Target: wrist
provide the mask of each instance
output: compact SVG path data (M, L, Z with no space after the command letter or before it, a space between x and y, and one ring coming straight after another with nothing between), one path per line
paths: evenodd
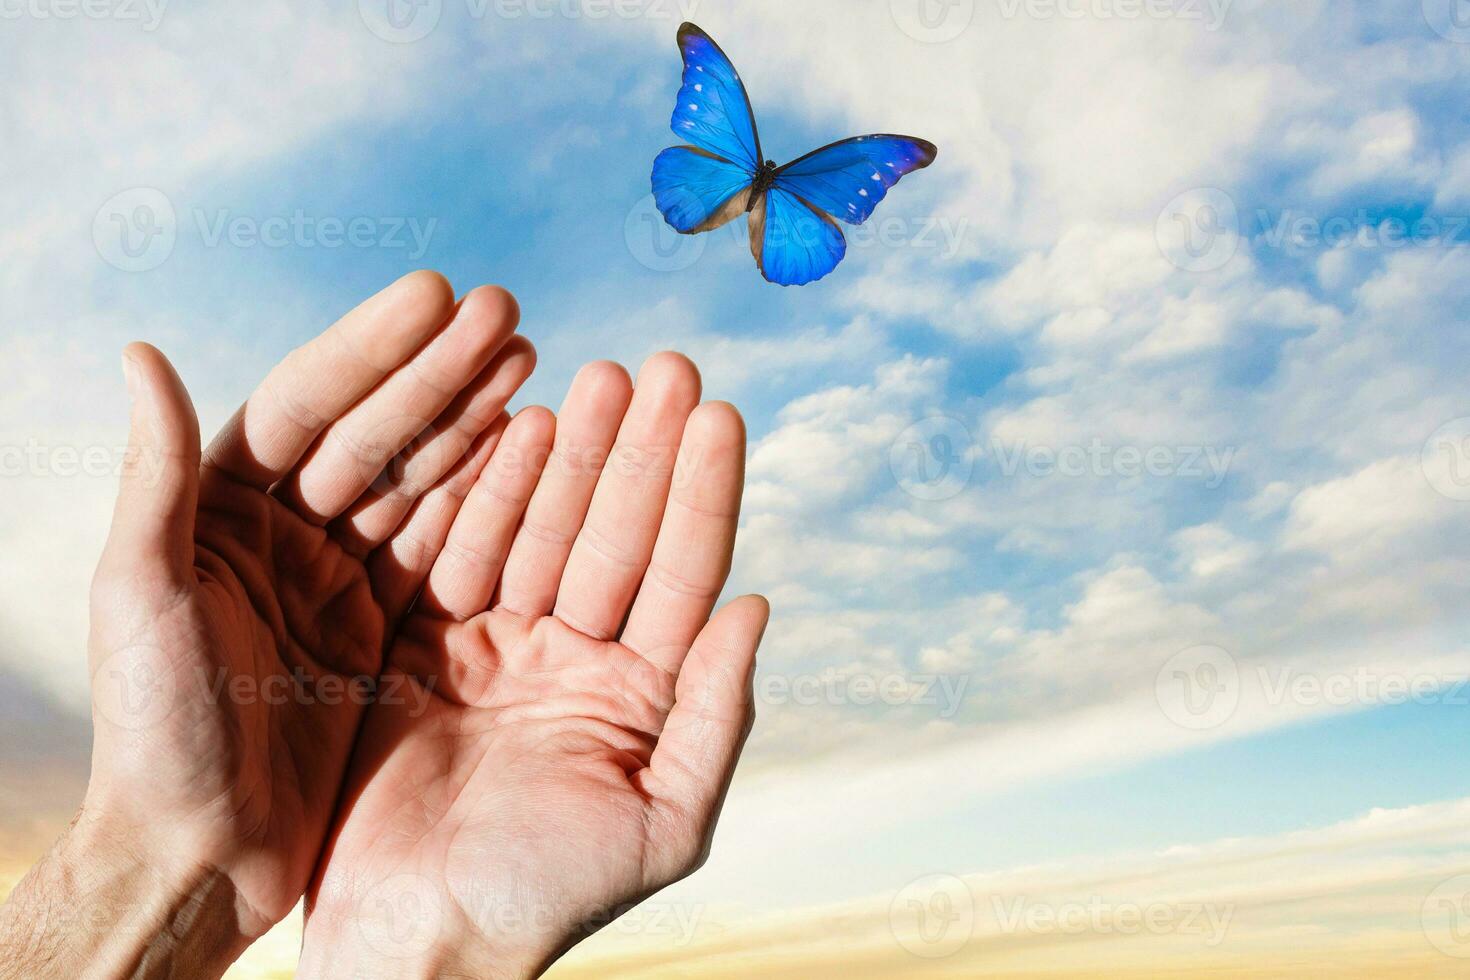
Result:
M360 980L528 980L540 976L562 948L553 938L521 930L489 934L427 879L406 874L370 888L359 900L316 901L309 907L297 980L323 980L348 975Z
M173 975L218 977L249 943L236 927L235 891L226 877L192 862L183 853L145 853L138 840L105 823L84 807L70 828L16 887L0 911L0 978L70 978L80 975L150 975L155 969Z

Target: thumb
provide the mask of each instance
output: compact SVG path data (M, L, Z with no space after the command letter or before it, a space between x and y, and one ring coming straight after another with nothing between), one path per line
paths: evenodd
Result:
M674 703L644 775L644 787L657 805L674 815L671 825L689 847L686 853L674 855L683 866L674 871L679 875L702 862L707 853L710 838L740 754L754 719L753 678L756 652L769 618L769 603L761 596L742 596L716 613L702 630L684 662L677 681Z
M123 351L123 368L132 404L129 443L111 530L103 558L103 566L133 572L148 571L179 587L192 584L194 521L199 489L200 437L198 421L190 398L179 376L161 352L145 343L133 343Z

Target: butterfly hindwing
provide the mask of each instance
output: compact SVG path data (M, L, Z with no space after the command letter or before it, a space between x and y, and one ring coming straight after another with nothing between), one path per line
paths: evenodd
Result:
M891 187L907 174L928 166L935 158L937 151L933 144L913 137L879 134L847 139L815 151L780 168L776 176L776 184L841 220L856 225L865 222Z
M705 151L692 147L672 147L661 152L656 159L652 174L652 187L657 208L674 229L685 234L692 234L717 228L745 211L748 202L752 176L739 166Z
M846 240L840 228L830 216L816 209L778 184L772 187L756 201L749 221L752 251L763 276L769 281L782 285L801 285L820 279L836 268L846 253Z
M752 110L744 86L734 66L710 36L695 25L687 23L680 28L678 41L684 64L683 80L671 121L671 127L678 136L697 147L745 168L753 178L762 161L759 140Z

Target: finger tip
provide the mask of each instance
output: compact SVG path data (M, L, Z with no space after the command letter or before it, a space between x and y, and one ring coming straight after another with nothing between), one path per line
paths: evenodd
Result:
M405 301L422 306L445 309L450 308L454 302L454 291L449 281L440 271L429 269L420 269L408 273L398 279L388 290L402 297Z
M702 382L699 372L693 361L683 354L675 351L662 351L649 357L641 366L635 387L656 386L669 389L674 396L682 400L697 401Z
M723 447L744 446L746 431L743 417L734 405L725 401L709 401L698 406L691 415L686 426L686 433L692 433L705 440L713 442Z
M536 442L550 441L556 422L555 414L547 407L540 405L530 405L517 412L512 421L516 429L527 441Z
M474 306L478 312L488 316L489 321L504 329L514 329L520 322L520 309L518 301L512 293L502 286L490 284L475 287L461 301L461 309Z

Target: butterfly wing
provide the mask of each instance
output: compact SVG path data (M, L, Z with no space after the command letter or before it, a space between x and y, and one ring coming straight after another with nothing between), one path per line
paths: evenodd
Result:
M933 143L912 137L881 134L851 138L823 147L780 168L776 176L776 184L833 216L854 225L862 224L873 212L877 205L903 176L928 166L936 158L937 150Z
M747 210L753 175L738 165L696 147L672 147L661 152L655 161L652 173L652 186L656 205L668 223L680 233L693 234L717 228Z
M763 275L768 281L782 285L802 285L821 278L831 272L846 254L846 241L841 229L832 218L777 183L757 200L750 216L749 226L752 252Z
M752 109L742 81L730 60L708 34L691 23L684 23L679 30L678 41L684 64L683 79L671 121L671 128L681 138L699 148L746 169L753 178L763 160Z

